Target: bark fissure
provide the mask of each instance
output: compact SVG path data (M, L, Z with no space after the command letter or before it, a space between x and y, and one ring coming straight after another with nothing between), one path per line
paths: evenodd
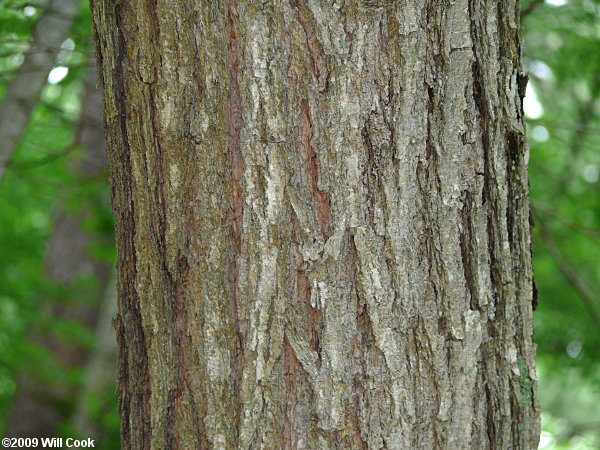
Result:
M137 260L135 248L135 236L136 232L135 211L130 174L132 170L130 156L131 150L127 128L126 85L124 74L126 57L125 36L115 32L114 43L116 47L114 85L102 87L106 89L116 89L114 94L121 149L119 154L113 156L118 162L119 166L112 175L112 198L116 221L123 223L123 228L117 229L116 236L119 258L117 266L118 278L119 301L124 303L121 311L126 310L131 316L125 316L121 313L117 315L117 338L120 349L127 349L119 354L118 365L119 371L117 390L120 414L126 417L131 417L131 421L122 427L121 439L125 442L147 448L152 440L152 433L141 432L150 422L150 395L149 370L146 335L143 328L140 307L140 300L135 284L137 272ZM117 5L114 16L116 31L121 26L121 5Z
M229 267L229 283L232 320L237 340L237 355L232 361L232 372L235 397L239 395L243 364L243 338L240 332L238 307L238 260L241 254L243 218L243 204L244 200L241 184L243 169L243 156L240 150L240 131L242 127L242 116L240 88L238 78L240 59L236 30L237 16L237 0L227 0L227 63L228 67L230 96L228 102L228 135L229 139L227 151L231 182L229 196L229 215L228 219L231 229L231 253ZM239 416L236 420L236 426L239 426Z
M476 254L476 249L471 244L475 238L471 217L473 213L474 200L471 191L464 191L462 201L462 229L460 235L461 259L464 271L464 275L469 293L470 309L475 310L480 309L480 300L477 292L476 269L472 255Z
M302 162L305 181L311 191L314 208L316 213L315 222L325 242L329 237L329 222L330 208L328 196L318 187L319 179L319 173L317 156L311 142L313 137L313 126L310 116L310 109L307 99L301 99L301 114L299 135L300 157Z
M305 5L303 0L293 0L298 12L298 19L304 31L308 48L310 60L310 68L316 80L316 84L319 92L323 93L327 92L330 74L327 67L326 60L322 45L318 38L315 28L313 12L307 5Z

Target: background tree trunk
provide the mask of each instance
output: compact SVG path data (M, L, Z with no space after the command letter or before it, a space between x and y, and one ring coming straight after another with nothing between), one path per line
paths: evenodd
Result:
M84 208L76 212L70 212L65 208L58 211L45 259L46 272L51 279L59 283L74 283L81 274L91 273L98 282L94 297L88 299L84 295L75 301L61 301L45 306L45 313L57 319L76 320L86 327L94 330L101 302L108 284L110 270L108 262L95 260L89 252L93 237L84 228L83 224L87 213ZM77 402L75 398L79 391L67 378L54 379L50 382L40 379L40 372L36 366L24 366L18 376L18 389L14 399L5 434L9 437L51 437L57 435L59 425L70 417L69 404ZM95 70L90 70L84 93L81 111L76 130L75 145L82 147L82 158L73 164L73 171L84 180L94 178L106 171L106 157L103 134L102 117L102 95L95 85L96 81ZM30 334L29 338L53 353L66 368L84 366L90 354L81 344L36 328Z
M116 274L112 273L111 278L98 310L95 337L96 346L90 354L86 365L84 381L76 400L76 407L71 420L76 431L83 438L91 438L101 443L106 434L94 416L100 410L107 410L114 401L114 390L117 352L115 335L115 331L112 323L117 307ZM96 405L94 409L91 405Z
M123 448L537 448L539 430L532 334L532 297L526 143L521 102L525 82L519 71L518 0L395 1L387 0L167 1L137 3L91 0L105 92L105 115L118 248L118 289L119 391Z
M67 38L76 13L81 4L79 0L49 0L35 28L32 43L24 58L23 63L10 82L0 104L0 178L11 159L14 151L21 138L28 123L31 112L39 100L42 90L46 83L49 74L54 65L62 44Z

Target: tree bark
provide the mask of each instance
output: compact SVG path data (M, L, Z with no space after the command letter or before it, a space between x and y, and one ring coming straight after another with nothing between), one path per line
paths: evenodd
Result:
M118 383L123 448L537 448L539 426L532 334L532 294L526 142L522 112L523 78L519 70L519 6L517 0L395 1L250 0L121 2L91 0L105 95L105 116L117 239L119 304L116 325L120 351Z
M84 209L74 213L61 208L57 213L45 260L46 272L51 279L59 283L74 283L82 273L91 273L99 282L94 298L82 298L77 301L60 301L50 305L44 305L44 313L59 319L76 320L91 329L95 327L99 308L108 281L110 269L108 263L95 260L91 255L89 247L94 237L84 229L83 223L88 212ZM79 392L66 378L53 380L49 383L39 379L39 368L29 365L20 370L17 381L18 389L13 400L11 412L5 431L6 437L56 437L59 425L71 416L67 406ZM102 117L102 96L95 86L96 79L95 71L91 70L86 84L84 97L76 131L75 145L81 146L83 150L82 158L73 164L73 172L83 179L95 178L106 171L106 157L103 134ZM79 344L36 328L27 337L52 352L65 367L71 368L85 365L90 353Z
M32 43L24 59L23 63L8 85L5 94L0 103L0 179L11 158L29 122L30 114L38 102L43 88L46 84L48 76L55 63L57 54L61 45L67 38L77 10L80 5L80 0L50 0L34 30Z

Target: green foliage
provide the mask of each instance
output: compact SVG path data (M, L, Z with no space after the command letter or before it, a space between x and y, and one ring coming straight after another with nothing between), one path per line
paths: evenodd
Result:
M543 110L543 115L529 102L529 131L531 142L530 173L531 195L535 222L533 247L535 272L539 295L539 306L535 314L539 389L543 414L543 448L600 448L600 388L600 325L592 314L600 314L598 295L600 240L600 201L598 177L600 158L598 143L600 132L600 3L596 0L536 1L536 6L524 19L524 65L530 76L530 83ZM590 293L584 294L580 285L586 286ZM576 278L566 276L569 269Z
M542 448L600 448L600 329L591 312L600 313L598 296L600 241L600 153L598 149L600 125L600 0L523 0L524 69L531 75L528 95L529 131L531 141L530 178L535 227L533 239L534 263L540 303L535 313L539 387L543 417ZM82 383L83 369L66 368L48 349L27 339L30 329L38 329L89 349L95 346L93 332L75 321L55 320L45 312L54 306L93 296L98 282L86 276L69 285L60 285L47 279L42 262L58 204L72 213L86 208L85 229L97 237L89 249L97 260L114 260L115 252L110 236L112 228L106 180L81 180L74 176L69 163L81 150L72 146L74 124L78 115L85 71L91 56L90 16L85 2L72 31L71 40L58 55L57 64L69 68L65 78L54 84L48 84L11 165L0 181L0 428L5 421L16 386L15 377L20 369L33 369L42 381L60 377L75 385ZM38 2L0 0L0 97L12 73L19 67L41 9ZM104 430L99 448L119 448L118 421L113 385L103 395L87 394L83 400L89 405L96 423ZM524 361L519 360L523 401L531 401L531 382ZM73 424L65 421L60 431L65 438L75 436ZM61 407L72 412L76 399L66 397ZM581 285L589 287L587 295L582 293ZM532 101L535 92L539 103Z
M19 374L30 374L43 385L61 380L71 386L81 386L85 375L84 367L67 367L44 343L49 339L89 350L95 346L94 331L73 319L58 319L50 313L53 308L98 297L99 282L90 275L83 275L68 285L51 280L45 275L44 262L48 239L53 230L56 210L60 208L72 213L86 209L85 229L94 237L90 250L95 259L113 262L115 254L106 176L91 180L81 180L71 170L80 150L73 146L74 127L78 118L84 84L84 77L91 62L91 21L86 2L82 2L81 14L74 24L69 42L65 42L57 57L57 66L69 67L67 74L59 81L46 86L14 157L0 181L0 429L4 428ZM28 47L34 25L42 10L34 2L0 1L0 97L4 92L12 74L19 66ZM95 448L118 448L118 419L113 385L102 399L98 399L93 418L103 430L103 444ZM78 399L65 396L57 406L68 415L75 410ZM62 428L63 437L75 437L71 424L63 423ZM32 329L38 338L32 342Z

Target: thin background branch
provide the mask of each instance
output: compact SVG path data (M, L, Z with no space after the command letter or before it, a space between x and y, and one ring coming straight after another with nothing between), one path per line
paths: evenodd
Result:
M542 218L536 215L535 220L540 226L540 235L542 239L558 266L560 271L578 293L599 332L600 332L600 314L596 308L596 304L598 304L598 300L593 290L575 271L565 257L564 257L555 243L545 223Z

